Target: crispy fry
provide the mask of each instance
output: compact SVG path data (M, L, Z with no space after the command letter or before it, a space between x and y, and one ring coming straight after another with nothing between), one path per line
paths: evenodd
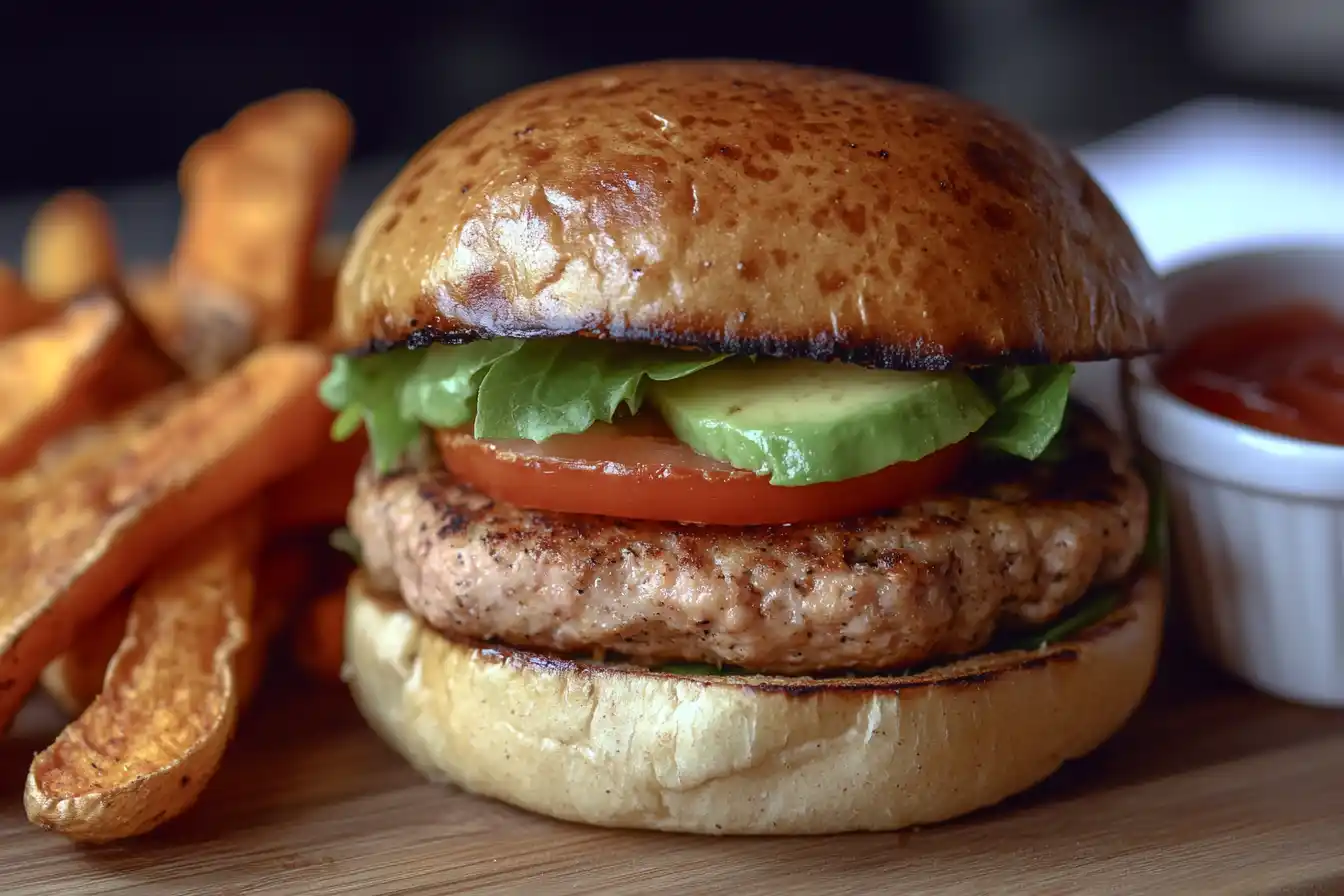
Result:
M96 386L110 377L126 345L125 311L108 298L93 298L73 304L54 322L24 332L0 343L0 476L11 474L28 464L46 441L67 429L92 418L97 410Z
M63 462L40 464L9 482L0 482L0 569L8 576L8 588L0 594L0 726L7 726L44 666L68 647L75 633L150 568L156 556L198 527L261 491L264 487L307 463L324 443L331 416L316 398L316 386L326 367L326 357L312 347L280 344L255 352L231 373L170 407L162 420L128 432L112 427L108 451L72 450Z
M0 339L46 322L55 316L57 309L53 304L36 300L30 296L13 270L0 262Z
M177 293L173 286L169 269L165 266L144 266L130 270L126 275L125 288L129 305L143 321L161 345L175 347L181 343L182 313Z
M44 668L40 677L41 686L69 716L74 717L83 712L102 690L108 664L120 645L125 634L131 602L129 597L112 602L91 622L79 630L71 647Z
M106 416L171 382L179 374L176 365L161 352L135 316L107 292L78 299L63 310L58 318L0 342L0 476L10 475L28 465L44 444L71 427Z
M220 289L186 271L163 268L140 268L128 275L127 290L129 303L166 351L198 380L210 380L232 365L253 347L253 319L251 307L234 293Z
M353 496L353 486L356 474L367 452L367 442L362 430L344 442L329 441L309 464L274 485L267 493L267 523L269 532L282 532L322 526L331 528L344 525L349 504Z
M77 190L67 190L56 195L41 207L30 222L23 246L23 278L31 294L46 300L64 302L97 288L113 286L119 279L118 252L111 218L104 204L91 194Z
M291 649L297 665L310 676L320 681L334 683L341 679L344 649L343 639L345 604L345 588L328 592L306 603L300 610L291 633Z
M215 772L265 657L265 640L251 625L256 587L254 569L260 542L260 514L252 506L205 528L163 560L133 596L122 642L108 665L103 691L51 746L32 760L23 798L30 822L80 841L103 842L142 834L191 807Z
M40 487L46 479L62 480L87 475L87 470L97 470L109 453L122 452L148 429L158 425L177 407L200 388L192 384L181 382L147 394L119 409L114 416L77 427L46 443L29 470L21 477L7 484L11 489L25 484Z
M125 633L131 602L129 595L112 603L91 623L79 631L73 645L44 668L40 680L42 687L68 715L77 716L87 708L103 689L106 670ZM322 577L320 566L329 553L321 540L288 538L268 545L262 555L257 584L259 599L254 603L252 621L254 638L268 642L283 629L300 601ZM256 684L247 677L261 664L244 664L240 671L240 688L246 694Z
M353 129L348 110L333 96L317 91L294 91L265 100L242 110L220 131L203 138L185 155L179 177L184 196L184 212L173 260L174 274L187 320L202 316L211 326L187 325L187 334L210 334L215 341L179 356L191 359L202 376L225 367L252 344L298 337L305 329L315 244L340 170L348 154Z

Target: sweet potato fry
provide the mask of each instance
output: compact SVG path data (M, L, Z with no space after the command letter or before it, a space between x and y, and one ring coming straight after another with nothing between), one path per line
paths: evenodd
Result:
M152 332L159 343L169 349L174 348L182 342L181 332L182 320L181 306L167 266L141 266L126 272L125 289L129 305Z
M45 300L64 302L95 289L112 286L119 281L118 251L111 218L104 204L91 194L77 190L67 190L56 195L41 207L30 222L23 246L23 280L32 294Z
M87 708L103 689L105 672L126 631L131 600L129 595L112 603L87 626L79 631L72 646L44 668L40 680L42 687L68 715L77 716ZM323 577L321 566L329 553L324 542L310 538L286 538L268 545L262 555L257 585L258 600L254 603L252 621L253 639L259 642L270 642L288 623L302 600ZM244 663L240 670L240 686L243 693L249 693L255 683L247 677L261 664Z
M186 810L196 800L217 769L247 697L241 679L255 682L265 655L265 639L252 629L256 564L260 540L260 514L251 507L208 526L164 559L136 592L130 606L123 641L108 664L103 690L82 714L30 766L24 800L29 820L79 841L102 842L140 835Z
M294 91L268 99L241 110L222 130L201 139L184 157L179 179L184 196L184 210L173 260L175 282L183 300L186 320L202 315L212 326L187 325L188 333L211 333L217 342L180 356L194 360L202 376L227 366L236 354L254 344L294 338L304 333L316 242L341 168L349 152L353 126L347 109L336 97L317 91Z
M138 269L127 276L128 302L171 357L198 380L210 380L234 364L253 347L253 312L251 306L236 294L195 277L189 271L164 268Z
M200 388L183 381L149 393L117 410L116 415L77 427L46 443L31 467L21 476L5 484L11 489L24 486L42 487L47 480L71 479L88 475L87 471L100 469L108 454L123 452L147 430L160 424L176 408Z
M104 417L173 381L181 369L156 346L143 324L111 292L100 292L72 302L56 319L0 342L0 476L10 475L28 464L43 445L71 427Z
M75 717L84 711L102 691L104 678L108 665L121 643L126 630L131 601L129 597L112 602L91 622L79 630L71 647L44 668L40 677L41 686L69 716Z
M284 532L323 526L332 528L344 525L349 504L352 498L355 477L367 452L367 441L362 431L344 442L329 441L309 464L274 485L267 493L267 525L270 532Z
M42 302L31 297L14 271L0 262L0 339L46 322L56 315L57 307L50 303Z
M69 647L74 634L149 569L156 556L200 526L250 499L271 483L307 463L325 441L331 415L316 398L316 385L326 368L326 356L309 346L279 344L257 351L226 376L173 405L159 421L127 433L112 426L108 451L75 450L62 462L40 464L0 486L0 566L9 582L0 596L0 726L7 726L44 666Z
M62 431L92 418L97 410L96 386L110 377L128 339L124 310L108 298L93 298L73 304L58 319L0 342L0 476L12 474L30 462L45 442Z
M297 666L316 680L331 683L340 682L342 669L344 648L343 641L345 602L345 589L343 587L324 594L304 604L298 612L291 634L291 649Z

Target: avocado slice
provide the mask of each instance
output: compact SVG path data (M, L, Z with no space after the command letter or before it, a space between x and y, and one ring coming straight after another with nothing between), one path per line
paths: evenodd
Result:
M845 480L871 473L895 463L916 460L970 436L990 418L996 408L968 376L958 371L934 373L879 370L843 364L799 360L764 364L735 360L722 363L684 379L649 384L648 400L657 408L677 437L700 453L743 469L770 475L772 485L795 486Z

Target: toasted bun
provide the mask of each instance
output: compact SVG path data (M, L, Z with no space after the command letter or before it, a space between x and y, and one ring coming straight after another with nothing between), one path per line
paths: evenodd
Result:
M1066 760L1088 753L1117 730L1139 703L1152 678L1159 647L1163 599L1158 576L1140 578L1123 607L1073 640L1043 650L986 655L909 677L837 680L684 676L565 661L521 651L475 647L452 642L422 625L398 600L374 595L358 574L350 585L346 627L346 678L363 713L381 735L425 775L546 815L595 825L720 834L810 834L893 829L945 820L1000 801L1044 779Z
M496 336L583 335L771 356L831 359L894 368L937 369L956 363L1088 360L1145 353L1157 348L1156 278L1117 209L1069 153L982 106L933 89L837 71L753 62L660 62L594 71L530 87L497 100L460 119L425 147L387 188L357 230L338 288L338 331L345 346Z

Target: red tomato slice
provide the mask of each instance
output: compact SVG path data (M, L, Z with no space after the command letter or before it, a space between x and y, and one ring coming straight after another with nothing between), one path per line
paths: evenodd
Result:
M435 434L445 465L453 474L498 501L530 509L659 521L738 526L812 522L847 518L898 507L932 493L954 476L968 452L965 443L950 446L915 462L899 463L853 480L796 487L773 486L766 478L698 454L663 431L658 423L636 418L618 425L599 424L581 435L560 435L543 442L477 440L463 432L441 431Z

